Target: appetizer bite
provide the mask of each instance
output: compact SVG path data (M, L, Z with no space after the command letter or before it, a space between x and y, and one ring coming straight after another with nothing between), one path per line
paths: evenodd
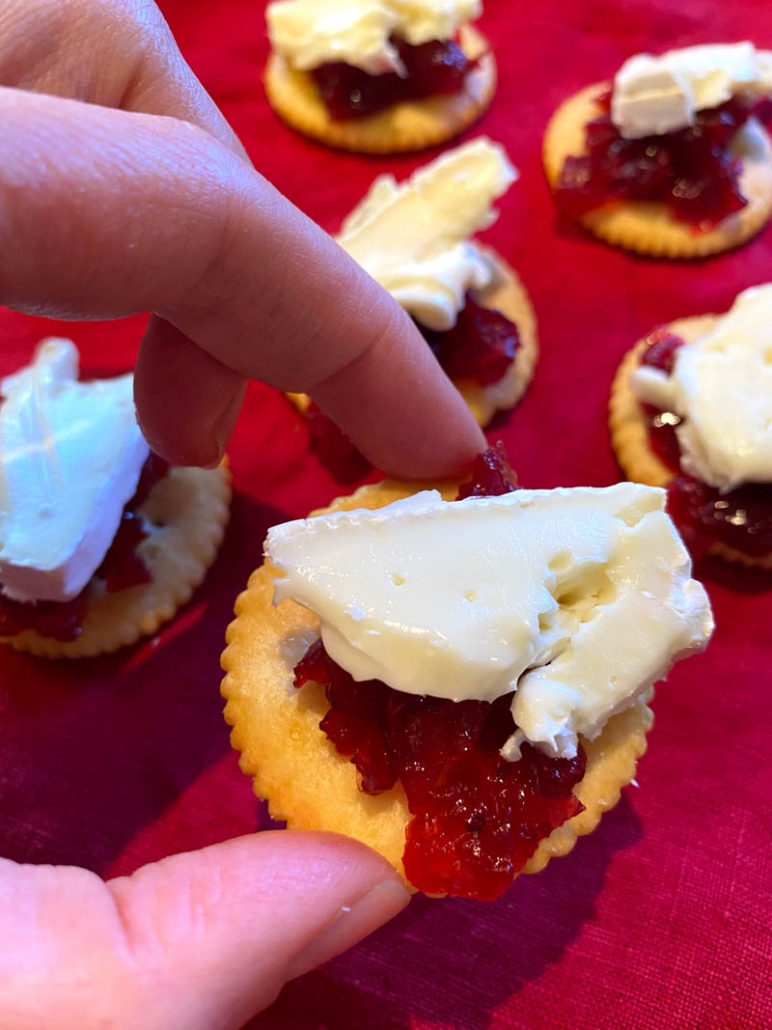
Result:
M265 565L254 573L239 600L223 658L225 713L244 771L253 777L255 790L291 827L332 830L360 839L386 857L416 891L491 900L503 895L519 872L536 872L596 827L603 811L613 807L646 747L652 688L676 660L705 646L714 625L705 591L690 575L690 559L664 509L665 491L626 482L604 489L519 490L501 451L491 450L479 459L472 482L424 489L394 482L365 487L313 517L277 526L268 533Z
M591 85L566 101L556 112L547 128L544 145L545 170L559 209L608 243L657 257L694 258L724 251L744 243L764 226L772 213L772 144L763 122L772 85L772 54L745 42L689 47L654 56L642 53L626 61L612 82Z
M696 559L706 553L746 565L772 568L772 283L746 290L738 296L728 314L683 318L658 329L635 346L622 362L613 386L610 405L610 425L613 445L621 467L630 479L668 489L668 507Z
M281 0L267 6L268 31L272 50L265 73L266 94L274 110L294 129L329 146L360 152L385 154L424 149L451 140L475 122L489 106L496 88L496 63L485 39L469 24L482 14L481 0L420 0L406 4L403 0Z
M79 382L79 352L70 340L49 338L40 344L31 365L2 380L0 411L0 459L3 463L0 490L0 640L16 649L51 658L90 656L116 650L158 630L192 594L215 557L229 516L230 482L227 469L173 468L149 451L135 419L132 375Z

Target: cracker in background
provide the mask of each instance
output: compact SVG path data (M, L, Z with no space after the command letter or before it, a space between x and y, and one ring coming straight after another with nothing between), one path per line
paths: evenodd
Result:
M740 246L760 231L772 215L772 143L765 129L754 117L738 132L730 150L744 162L738 185L748 202L742 210L726 218L715 228L707 232L694 231L691 226L674 218L663 201L614 201L581 217L578 222L606 243L655 257L684 259L704 257ZM565 101L554 114L546 130L543 149L544 166L551 188L556 188L566 157L586 154L585 127L589 121L603 113L595 99L611 87L611 83L599 83L585 88Z
M152 635L186 603L204 578L217 553L228 521L231 492L229 470L223 465L214 470L174 467L154 486L138 512L149 535L136 548L152 575L151 582L108 594L100 580L92 580L88 587L88 604L81 635L73 641L59 641L28 630L2 641L21 651L48 658L77 658L109 653L136 642L140 637Z
M465 26L459 34L461 47L468 58L473 59L479 55L478 65L468 73L462 89L457 93L398 103L380 112L344 121L333 120L319 96L312 77L306 72L293 69L284 57L271 53L264 73L266 93L271 106L286 123L301 133L334 148L373 154L388 154L423 150L443 143L459 135L479 119L491 103L497 84L497 64L486 40L472 26Z
M613 448L618 462L628 479L651 486L664 487L675 477L675 473L663 463L650 446L648 421L630 386L630 374L638 366L640 357L647 345L649 338L643 338L628 352L620 365L612 385L609 407L609 426ZM663 327L688 343L709 332L719 320L719 316L707 315L676 320ZM759 557L752 557L716 541L708 548L709 555L750 568L772 569L772 554Z

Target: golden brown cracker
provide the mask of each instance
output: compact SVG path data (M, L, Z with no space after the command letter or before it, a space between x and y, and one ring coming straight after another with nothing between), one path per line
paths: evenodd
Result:
M605 242L649 256L676 259L701 258L737 247L759 232L772 215L772 143L765 129L754 117L737 134L731 149L744 162L738 185L748 202L741 211L724 219L716 228L706 232L698 232L672 216L666 204L653 201L614 201L579 218L580 223ZM596 101L598 96L610 88L610 83L600 83L588 87L566 100L554 114L546 130L543 148L544 166L550 186L556 187L566 157L586 154L585 127L588 121L602 113Z
M139 510L149 536L137 547L137 553L145 560L152 577L152 582L108 594L100 580L93 579L88 587L88 604L81 635L73 641L64 642L41 636L32 629L3 640L18 650L49 658L77 658L109 653L136 642L140 637L152 635L187 602L214 560L227 525L231 492L229 471L224 465L214 470L174 467L155 485Z
M295 692L292 669L319 635L318 618L289 599L273 608L272 568L267 564L252 574L247 589L236 601L236 617L227 630L227 647L223 655L225 718L232 728L231 743L240 753L240 768L253 778L255 794L269 800L272 815L294 828L337 832L358 839L383 855L404 878L402 859L405 844L405 828L411 817L400 785L375 798L358 791L355 767L337 752L318 726L328 707L323 688L312 683ZM611 719L595 742L584 742L588 760L586 773L576 792L587 808L543 840L523 871L538 872L553 857L569 853L578 836L592 832L602 814L617 802L622 787L632 780L637 759L646 751L646 735L653 718L645 699ZM327 511L377 508L414 493L421 486L388 481L336 500ZM438 484L445 499L455 498L459 484Z
M305 135L334 148L370 154L392 154L421 150L440 145L459 135L480 118L490 104L496 89L497 71L495 59L484 38L470 26L465 26L460 35L462 48L469 58L482 53L477 66L466 76L463 89L455 94L399 103L378 113L346 121L337 121L331 118L309 74L292 68L284 57L271 53L266 67L265 86L269 102L278 115L293 128Z
M649 445L649 429L646 417L630 386L630 375L637 366L649 339L643 338L625 355L613 381L609 405L609 425L613 449L619 464L628 479L656 487L665 487L674 477L673 471L663 463ZM689 343L711 330L719 320L719 315L706 315L675 320L664 327ZM753 558L716 541L709 549L709 554L729 562L752 568L772 569L772 554Z

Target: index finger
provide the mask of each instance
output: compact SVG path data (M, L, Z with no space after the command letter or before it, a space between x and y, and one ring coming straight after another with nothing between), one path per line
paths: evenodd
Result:
M176 120L120 111L9 90L0 90L0 116L6 128L0 147L0 299L11 306L61 316L114 317L150 309L176 328L172 335L155 326L140 353L134 386L139 416L151 444L171 460L182 463L211 463L221 450L244 377L257 378L281 389L308 392L375 465L388 472L417 477L455 474L466 468L484 443L480 429L408 317L391 298L325 234L239 158L198 129Z

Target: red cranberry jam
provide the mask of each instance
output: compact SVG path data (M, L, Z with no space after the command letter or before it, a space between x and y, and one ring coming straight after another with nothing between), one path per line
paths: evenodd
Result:
M730 153L729 144L753 112L753 107L735 97L719 107L696 113L694 126L671 133L630 140L621 136L610 117L610 93L599 99L604 112L586 125L586 155L566 158L556 192L556 201L559 207L572 217L580 217L613 200L666 202L674 218L689 224L697 231L709 231L724 219L742 209L748 203L738 186L742 163Z
M165 476L169 468L168 463L151 452L143 467L135 495L125 508L114 540L94 578L103 580L106 592L111 593L151 581L150 571L136 549L147 536L137 511L144 502L153 486ZM80 637L88 603L88 585L77 597L67 602L54 602L20 603L0 595L0 637L14 636L28 629L34 629L39 635L64 642L72 641Z
M480 305L470 291L466 296L464 305L453 328L444 332L435 332L416 323L444 371L453 380L471 380L481 386L491 385L501 380L514 360L520 343L517 327L500 312Z
M648 421L650 446L664 464L674 471L674 477L668 485L668 510L696 560L708 552L712 544L719 542L732 549L751 557L760 557L772 552L772 484L747 484L725 494L680 471L680 450L675 430L681 419L672 412L661 412L645 404L643 408ZM672 373L676 352L685 341L665 328L656 331L650 336L640 360L641 365L659 368L668 374Z
M575 759L551 759L529 745L523 745L521 761L508 763L498 752L514 730L508 695L491 703L471 700L459 702L398 692L378 681L358 683L329 657L320 641L313 645L295 668L295 685L299 688L311 681L324 685L330 708L320 725L339 753L350 758L357 770L360 791L376 795L401 782L412 818L407 828L404 862L408 880L422 892L492 900L503 894L546 836L584 808L572 791L584 776L586 760L581 747ZM463 496L495 495L516 489L515 476L500 445L479 458Z
M404 78L395 73L371 75L361 69L341 62L325 64L310 72L331 118L341 121L353 119L375 113L400 102L432 96L453 94L461 90L467 75L477 62L467 59L459 45L452 41L445 42L433 41L414 46L393 37L391 41L407 72Z

